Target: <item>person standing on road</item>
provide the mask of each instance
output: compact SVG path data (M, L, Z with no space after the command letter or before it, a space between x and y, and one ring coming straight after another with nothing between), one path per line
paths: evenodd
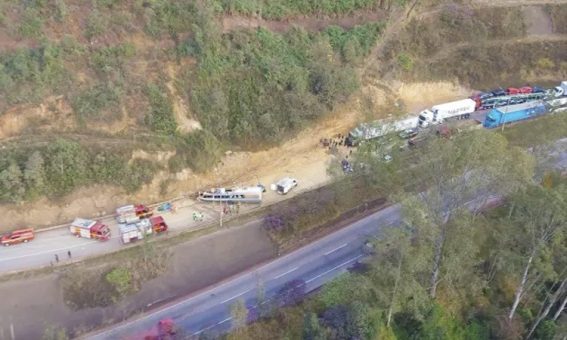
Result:
M57 264L59 262L59 258L57 254L55 254L55 260Z
M72 255L71 256L71 252L69 249L67 253L68 254L68 258L71 259Z

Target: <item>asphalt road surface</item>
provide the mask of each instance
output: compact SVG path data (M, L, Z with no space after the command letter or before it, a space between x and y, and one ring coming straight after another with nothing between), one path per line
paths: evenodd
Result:
M371 215L291 253L253 270L248 271L192 296L170 304L158 310L147 313L137 318L115 326L111 329L87 336L88 339L133 339L143 337L145 332L155 327L159 320L170 318L188 335L198 335L204 332L226 331L231 327L230 306L240 299L244 300L249 309L257 308L257 297L259 282L264 286L266 300L275 300L281 288L288 282L295 281L297 285L304 286L305 292L312 291L346 271L351 266L365 256L364 244L368 239L376 236L384 228L395 224L401 219L399 205L394 205Z
M118 225L113 217L101 220L110 227L112 239L105 241L100 241L74 237L68 227L58 228L49 231L37 232L34 241L0 248L0 275L4 273L41 267L53 264L57 264L55 255L57 255L61 263L82 259L86 257L99 255L118 250L126 246L120 240ZM198 227L204 223L209 223L214 219L218 219L218 213L214 211L212 206L203 204L195 204L180 209L175 213L166 213L162 215L169 227L171 233ZM201 211L204 215L204 222L195 222L192 218L192 211ZM67 251L71 251L71 258L68 257Z

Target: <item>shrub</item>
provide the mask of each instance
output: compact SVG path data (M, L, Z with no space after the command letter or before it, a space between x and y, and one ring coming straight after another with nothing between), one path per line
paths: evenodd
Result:
M4 99L9 104L14 104L33 101L40 99L47 92L54 92L63 89L67 84L67 72L63 64L61 56L61 49L54 45L46 43L36 48L20 49L0 55L0 93Z
M18 31L21 36L25 38L40 38L43 34L43 21L40 12L32 7L28 7L23 13L20 22L20 26L18 27Z
M127 294L131 290L132 286L132 275L127 268L118 267L112 270L105 275L105 280L116 290L117 296L115 302L121 297Z
M135 47L131 44L125 43L115 46L102 48L98 50L91 55L91 63L95 70L104 74L110 74L117 71L122 72L126 59L131 58L135 53Z
M122 184L128 192L134 192L138 190L145 184L149 184L158 168L156 164L148 160L142 159L135 159L130 165L126 174L125 179Z
M109 108L116 108L119 106L121 97L121 89L111 84L99 84L80 92L72 101L72 105L80 121L89 120L95 120L103 118L108 119L108 116L102 116L103 111Z
M159 86L154 84L151 84L146 87L146 94L148 98L150 106L150 111L146 116L146 124L153 130L158 133L170 136L176 134L177 124L174 117L173 105L163 86Z
M400 53L398 56L397 61L398 59L398 63L403 70L408 72L412 70L414 65L414 61L413 60L408 54L404 53Z
M107 23L105 15L102 15L99 11L95 9L90 14L87 19L87 21L84 34L87 39L91 40L96 37L101 35L105 32L107 27Z

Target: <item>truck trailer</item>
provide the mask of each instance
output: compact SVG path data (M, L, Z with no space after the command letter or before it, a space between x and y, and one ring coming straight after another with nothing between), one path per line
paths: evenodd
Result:
M362 142L385 136L390 133L399 132L410 129L417 128L418 124L417 118L413 117L391 122L381 120L368 123L362 123L350 132L345 141L347 146L356 146Z
M109 240L111 236L111 233L109 227L99 221L90 220L81 218L77 218L70 224L70 232L74 235L78 237L93 239L104 241Z
M529 119L545 114L548 110L542 101L538 101L534 102L529 102L521 104L492 109L486 116L483 126L486 128L495 128L507 123L511 123L522 120Z
M466 119L470 118L470 114L474 112L477 105L475 101L469 98L461 100L433 106L431 109L427 109L419 113L419 127L425 127L430 125L439 124L452 119Z

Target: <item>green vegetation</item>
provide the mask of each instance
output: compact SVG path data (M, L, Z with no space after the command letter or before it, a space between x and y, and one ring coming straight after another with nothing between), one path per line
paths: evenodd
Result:
M254 15L258 14L265 18L272 19L281 19L287 17L299 15L320 14L347 14L360 9L369 10L375 10L379 8L388 8L393 3L402 3L406 1L397 0L391 1L363 0L340 0L336 1L328 0L277 0L273 1L259 0L237 0L233 1L219 0L214 0L214 7L230 14L235 14Z
M190 42L188 51L195 54L199 60L199 67L191 93L194 109L202 125L221 141L248 147L276 143L303 126L309 121L321 116L337 103L345 100L358 86L356 75L350 64L342 62L341 57L347 37L355 37L359 48L352 50L352 58L366 55L372 42L376 39L379 29L379 25L367 25L347 33L335 29L323 34L311 34L296 28L281 36L261 28L254 31L237 31L220 37L210 30L197 32L195 40Z
M567 115L563 113L559 113L559 114L546 116L509 127L504 127L503 135L513 144L522 147L530 147L542 145L567 137Z
M68 83L69 76L63 65L61 49L53 44L47 43L43 43L40 47L28 49L20 49L10 52L0 54L0 94L4 99L0 102L3 106L29 102L38 100L47 94L55 91L64 89Z
M121 92L121 86L110 83L105 84L99 84L80 92L73 100L72 105L81 122L88 121L94 121L103 119L107 120L112 117L115 119L121 116L119 106L122 95ZM117 113L111 116L102 113L110 108Z
M64 113L68 102L76 115L78 134L95 134L122 118L129 128L120 132L128 135L142 133L176 149L176 154L169 162L168 169L173 172L189 167L196 171L205 171L216 164L226 149L256 149L270 147L289 137L346 100L360 85L354 66L367 56L383 28L381 23L366 23L348 30L337 27L330 27L320 32L308 32L297 28L283 34L261 29L221 33L216 15L224 9L208 3L167 0L127 3L111 0L100 0L79 16L84 23L83 31L64 30L65 34L57 43L42 42L38 48L13 50L0 55L0 108L9 108L16 104L39 104L48 96L64 94L64 98L48 108L50 114ZM70 160L75 157L85 165L74 165L68 170L52 167L43 147L26 151L30 154L38 150L48 180L30 182L15 170L24 171L27 156L7 155L4 184L8 190L3 201L31 200L46 195L63 195L80 186L96 183L118 184L132 192L150 179L155 166L128 164L107 152L68 150ZM7 4L2 8L22 15L29 10L36 13L40 24L27 25L28 35L51 37L53 29L67 24L77 7L63 0L53 2L33 1L24 5ZM203 130L185 134L178 132L172 104L179 98L190 104L190 111L201 123ZM345 13L357 8L375 8L371 1L343 1L339 3L308 3L313 11ZM157 40L173 39L174 47L145 49L146 40L137 39L132 42L106 42L108 38L120 37L141 30ZM164 63L190 66L179 68L174 80L160 65ZM176 99L166 86L171 80L176 87ZM19 28L20 18L9 17L9 24ZM142 170L130 171L133 166L139 166Z
M509 145L501 135L485 131L477 131L456 135L450 140L432 139L417 151L408 151L414 168L398 163L392 169L389 163L371 160L375 157L373 148L362 149L356 156L355 164L366 163L365 170L357 176L367 178L367 191L375 192L379 188L401 200L403 224L387 230L374 243L370 257L352 270L324 287L301 304L288 306L259 316L259 321L225 337L229 339L263 339L284 338L329 339L513 339L521 338L552 339L561 332L566 320L561 306L567 301L567 186L564 180L545 180L545 187L532 182L533 162L527 153ZM403 186L384 185L383 180L396 175L401 169L404 165L404 177L408 170L421 184L423 192L419 195L406 191ZM467 202L475 197L480 204L491 206L488 193L508 196L507 202L492 210L470 209ZM298 216L310 213L297 211Z
M172 103L170 99L167 95L163 86L158 86L153 84L149 84L146 89L146 93L148 97L150 106L150 111L146 117L146 124L151 127L151 129L158 133L171 136L175 134L177 127L174 116Z
M105 276L105 280L113 287L117 294L117 298L115 302L121 297L128 293L131 288L132 284L132 273L126 268L118 267L109 272Z
M63 139L58 139L44 147L29 153L25 150L1 152L0 157L0 186L1 190L0 199L4 202L19 202L23 200L36 198L43 195L52 196L60 196L68 193L82 185L101 183L123 186L128 192L133 192L139 189L142 185L151 181L158 166L149 161L137 159L130 164L127 163L125 155L103 150L87 149L79 143Z
M114 258L108 259L95 269L87 269L83 266L66 268L61 278L65 303L76 311L86 308L103 307L117 303L124 297L139 290L143 282L153 279L165 271L170 256L170 252L146 241L143 245L123 251L129 255L126 259L120 257L120 261L116 260L116 254L113 254Z

